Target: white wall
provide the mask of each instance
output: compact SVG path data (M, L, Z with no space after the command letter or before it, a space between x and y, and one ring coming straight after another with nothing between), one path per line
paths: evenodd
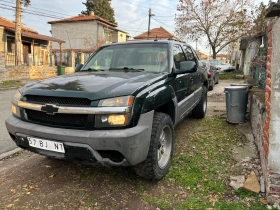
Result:
M271 97L271 110L270 133L270 140L268 160L268 165L269 169L276 173L280 173L280 117L280 58L280 35L279 37L280 31L280 20L279 18L275 24L274 24L272 32L272 45L271 70L271 90L272 88Z
M87 44L87 46L85 42L86 39L90 41L91 45L96 44L98 38L102 38L104 37L104 33L103 26L94 21L79 21L75 22L71 22L59 23L51 24L52 36L52 37L63 40L67 43L62 44L63 49L88 49L92 47ZM59 49L59 44L57 43L53 43L52 48L55 49Z

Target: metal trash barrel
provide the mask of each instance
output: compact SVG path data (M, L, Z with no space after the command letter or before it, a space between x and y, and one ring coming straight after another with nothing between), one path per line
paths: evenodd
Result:
M64 75L65 73L65 66L57 66L57 71L58 75Z
M248 93L249 87L247 86L227 86L224 91L226 95L226 105L227 117L227 121L230 123L244 123L246 118L247 105L248 101Z

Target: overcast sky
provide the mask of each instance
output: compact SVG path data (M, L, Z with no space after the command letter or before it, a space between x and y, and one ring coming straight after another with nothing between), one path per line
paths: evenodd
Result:
M115 11L115 18L118 23L120 29L128 32L132 37L147 31L148 29L148 11L150 7L155 15L151 21L151 28L162 26L173 34L175 31L175 24L174 19L177 12L176 8L179 0L135 0L131 1L119 0L112 0L112 4L111 4ZM78 15L86 7L81 3L86 1L84 0L31 0L31 5L27 8L26 8L29 13L35 12L39 12L44 15L53 17L46 17L24 13L23 14L23 23L24 25L37 31L42 34L51 36L50 31L51 27L47 22L51 20L66 18ZM15 0L0 0L0 15L8 19L13 20L15 19L15 13L11 6L15 6ZM208 52L207 43L202 40L198 42L198 50L206 53ZM259 2L263 1L267 5L268 0L256 0ZM195 47L195 43L189 43ZM3 8L9 8L9 10Z

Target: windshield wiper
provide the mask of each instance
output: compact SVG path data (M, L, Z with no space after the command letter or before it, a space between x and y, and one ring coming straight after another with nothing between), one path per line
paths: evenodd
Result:
M81 71L106 71L103 69L97 69L90 68L86 69Z
M108 70L118 70L131 71L139 71L137 72L145 71L145 69L138 69L126 67L122 67L124 68L111 68Z

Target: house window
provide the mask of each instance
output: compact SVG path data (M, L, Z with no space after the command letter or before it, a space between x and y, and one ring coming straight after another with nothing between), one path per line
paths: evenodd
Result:
M11 53L15 53L15 38L13 37L7 36L7 52Z

